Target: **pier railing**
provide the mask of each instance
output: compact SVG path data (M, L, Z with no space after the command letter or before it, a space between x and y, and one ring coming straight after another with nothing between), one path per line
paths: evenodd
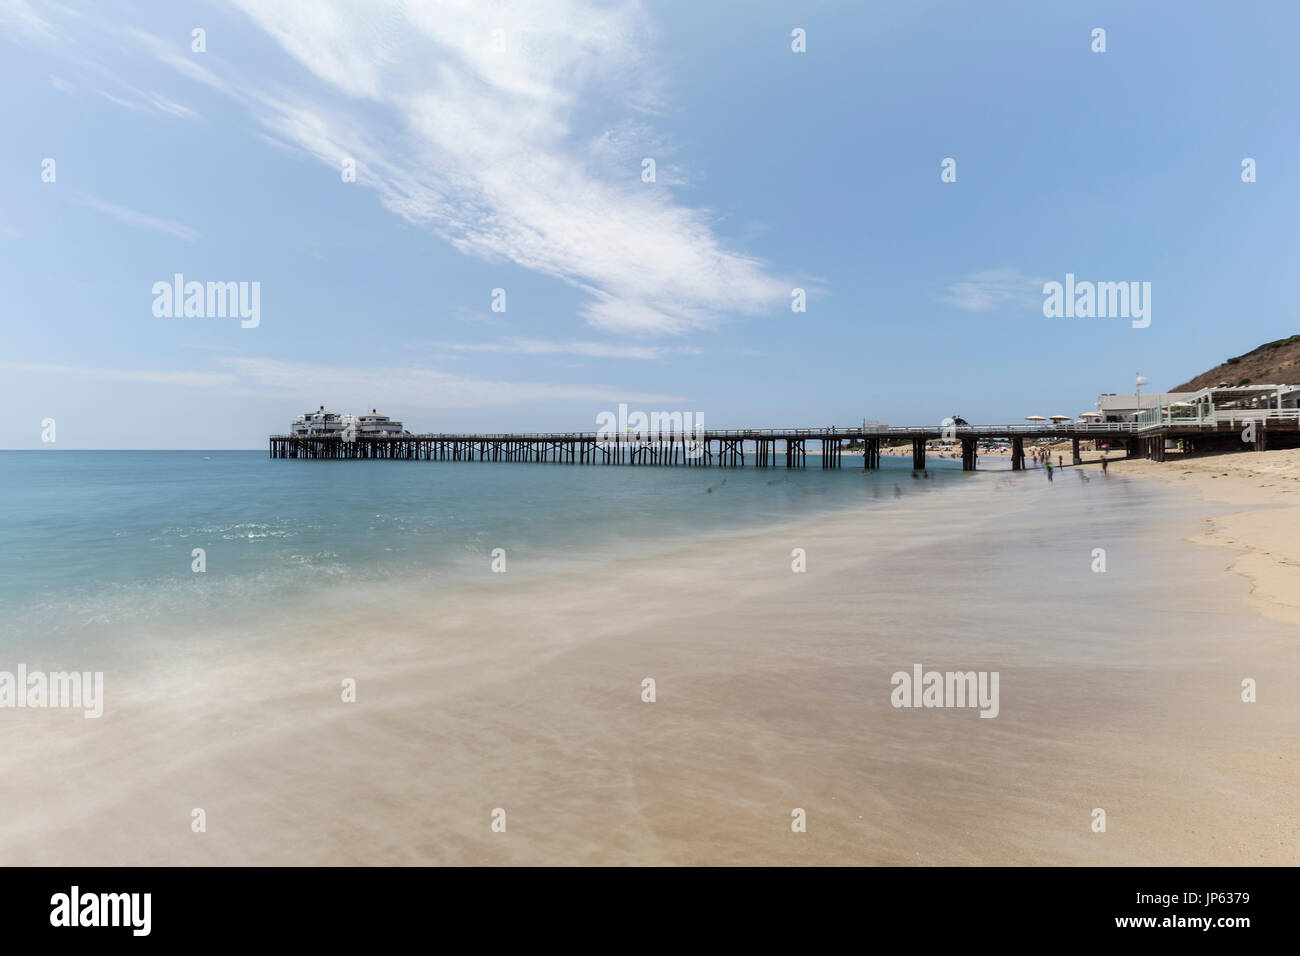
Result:
M604 431L483 433L413 433L383 436L396 440L450 441L591 441L619 443L650 440L692 441L793 439L830 441L890 437L909 438L914 437L995 438L1002 435L1027 437L1080 436L1133 433L1141 427L1137 423L1100 422L1096 423L969 425L952 426L936 425L914 426L844 426L738 429L631 429L623 433ZM339 436L296 436L283 434L270 436L274 440L309 440L316 437L335 438ZM375 436L357 435L358 440L370 439Z
M1272 424L1300 423L1300 409L1288 408L1236 408L1228 409L1192 406L1188 407L1159 406L1141 412L1137 426L1140 431L1165 428L1196 429L1216 429L1222 426L1231 427L1251 421L1261 425Z

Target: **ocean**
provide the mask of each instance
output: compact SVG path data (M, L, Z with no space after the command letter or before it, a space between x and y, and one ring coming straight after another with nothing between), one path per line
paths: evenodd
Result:
M177 634L192 633L208 620L266 620L287 604L355 593L359 599L383 584L416 584L430 600L453 593L464 580L490 573L495 549L503 549L507 574L533 575L681 545L701 536L716 538L866 504L889 508L906 498L972 480L955 460L931 458L930 479L911 479L910 458L884 456L880 471L864 471L860 458L846 457L840 470L823 470L814 455L806 469L708 468L464 462L271 460L262 451L0 451L0 636L44 643L175 626ZM195 572L194 549L202 549L205 571Z

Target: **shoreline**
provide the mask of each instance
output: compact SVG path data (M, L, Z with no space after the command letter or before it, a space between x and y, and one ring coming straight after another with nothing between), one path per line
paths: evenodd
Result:
M1161 463L1138 458L1112 460L1110 470L1116 475L1194 491L1203 500L1241 508L1205 517L1201 532L1186 536L1189 541L1237 552L1225 569L1244 576L1251 584L1251 597L1260 611L1277 619L1300 623L1300 448L1258 452L1248 451L1185 458L1173 457Z
M906 499L907 508L860 507L682 547L535 578L487 575L462 589L455 604L397 600L280 620L266 633L211 632L202 648L176 648L141 672L109 673L105 714L99 721L48 711L0 729L0 800L19 809L0 823L0 852L13 863L230 864L1076 864L1289 863L1295 856L1275 831L1297 782L1294 761L1278 760L1299 725L1296 704L1275 693L1254 708L1238 702L1238 673L1264 677L1295 666L1295 641L1248 609L1245 585L1181 540L1196 515L1156 486L1119 481L1061 484L1001 474ZM1001 673L1001 714L987 721L972 710L899 710L890 706L890 675L914 665ZM1089 550L1101 542L1111 554L1111 573L1090 573ZM1109 834L1090 832L1092 807L1114 815ZM490 812L499 806L509 813L507 834L490 832ZM208 834L189 831L191 807L206 810ZM808 833L790 833L793 807L808 811ZM357 680L357 703L340 702L340 680ZM807 572L791 573L791 549L806 550ZM641 700L644 678L657 681L657 701Z

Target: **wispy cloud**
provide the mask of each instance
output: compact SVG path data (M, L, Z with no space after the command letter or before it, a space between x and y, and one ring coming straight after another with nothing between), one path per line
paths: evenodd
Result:
M235 65L210 52L195 58L185 43L54 4L40 16L21 0L10 0L24 29L49 31L48 17L76 28L77 58L99 64L86 50L97 41L116 58L140 54L243 104L269 137L339 170L345 157L357 161L359 184L376 190L382 205L409 222L431 229L468 255L492 262L508 262L571 284L588 294L580 313L591 325L617 332L679 333L716 324L724 318L775 311L788 300L792 283L722 238L710 211L680 205L670 191L683 173L669 162L660 167L662 182L642 183L640 155L669 156L672 147L651 125L666 104L658 74L652 25L642 5L632 0L502 0L491 4L462 0L423 5L402 0L231 0L231 4L280 46L292 68L265 57ZM194 112L170 99L141 95L113 73L123 87L101 91L116 100L186 117Z
M201 235L198 231L180 223L148 215L128 208L105 202L83 193L75 193L72 197L75 202L121 221L127 224L160 232L191 242L197 240Z
M132 111L148 110L183 119L198 119L199 113L156 92L143 90L122 80L110 71L97 64L86 64L103 79L107 79L115 88L115 92L96 87L93 92L116 105ZM52 84L62 92L74 93L78 91L67 81L60 80Z
M197 119L199 114L185 106L157 93L140 90L128 84L123 85L136 99L132 101L99 89L95 90L97 94L118 105L131 110L150 109L162 113L184 119Z
M682 178L676 167L665 165L663 183L642 183L639 155L670 152L646 121L662 104L650 24L639 3L590 0L507 0L489 5L466 0L429 4L384 0L361 4L338 0L231 0L315 82L274 83L261 62L224 70L211 54L202 65L156 37L135 29L117 32L160 61L243 102L269 134L338 170L345 157L357 161L359 184L376 189L384 206L408 221L432 229L466 254L490 261L506 261L562 280L589 294L580 314L594 326L616 331L678 333L714 324L726 316L761 314L783 304L793 283L775 277L759 259L728 247L709 212L678 205L667 188ZM592 116L611 117L602 127L588 128Z
M140 105L110 93L104 90L95 90L94 92L106 100L116 105L131 111L137 111L141 108Z
M329 396L331 403L341 408L374 406L431 409L457 409L528 405L555 400L584 400L612 404L620 402L684 403L682 396L630 391L606 384L575 384L502 381L476 378L418 367L332 366L294 361L223 355L212 360L220 371L202 370L116 369L58 364L0 362L0 368L7 372L38 375L45 379L61 377L199 389L220 389L223 395L248 394L273 398L289 407L314 407L321 396Z
M941 301L968 311L985 312L1008 306L1030 306L1042 303L1041 288L1046 280L1025 275L1012 268L1000 268L976 273L952 285Z
M51 38L56 34L52 24L38 13L34 5L27 0L0 0L0 23L7 23L28 36Z
M606 403L629 402L683 403L682 396L633 392L606 384L589 385L487 380L416 367L331 366L271 359L232 357L217 359L217 363L237 376L243 389L274 394L283 401L313 408L319 395L328 395L337 407L369 407L377 403L402 408L457 409L524 405L557 400L588 400Z
M577 118L584 109L609 110L611 102L633 112L642 104L627 102L625 90L645 90L650 29L635 4L600 5L582 0L531 0L496 4L450 3L434 8L390 3L381 12L323 0L236 0L237 4L335 95L315 102L299 91L264 100L258 116L269 127L332 166L353 155L387 207L410 221L430 226L467 254L490 260L502 259L564 280L590 293L582 314L594 326L621 331L680 332L710 324L725 313L759 313L789 295L789 284L773 279L759 261L726 248L705 213L677 205L663 189L640 181L640 162L616 168L588 161L590 137L577 134ZM626 140L627 125L613 138ZM383 143L382 156L370 144Z
M178 370L115 369L54 364L4 362L0 366L8 372L35 374L44 377L66 376L110 382L151 384L177 386L191 388L224 388L238 383L238 377L230 373Z
M58 24L37 14L26 0L0 0L0 27L7 25L30 38L41 40L56 47L64 55L64 67L76 80L61 76L51 76L51 84L54 89L67 94L91 92L116 105L132 111L149 110L184 119L196 119L200 115L188 107L155 91L143 90L122 78L118 72L106 65L92 47L106 36L124 36L132 33L138 41L148 36L98 19L92 15L54 3L46 2L45 13L62 18ZM156 58L162 59L158 46L167 46L156 42L146 45Z
M157 93L140 91L140 94L150 107L160 112L181 118L190 119L198 118L199 114L185 106Z
M511 353L537 355L577 355L586 357L646 360L660 359L672 354L687 355L701 354L701 349L682 347L639 346L592 342L550 342L528 339L513 339L508 341L495 343L434 343L435 348L446 351L465 352Z

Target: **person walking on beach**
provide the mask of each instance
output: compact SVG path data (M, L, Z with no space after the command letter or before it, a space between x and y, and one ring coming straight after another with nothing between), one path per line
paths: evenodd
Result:
M1049 482L1053 480L1053 466L1051 462L1049 457L1045 462L1046 471Z
M1101 462L1102 471L1104 476L1108 476L1108 459L1104 453Z

